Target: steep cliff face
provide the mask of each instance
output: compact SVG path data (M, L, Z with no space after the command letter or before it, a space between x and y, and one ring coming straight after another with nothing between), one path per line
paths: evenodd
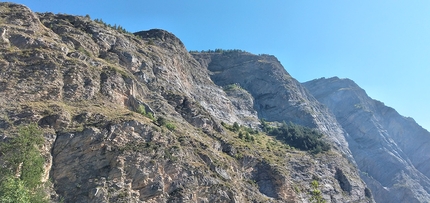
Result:
M354 164L354 162L345 139L346 134L333 115L311 95L308 92L302 85L289 75L279 62L274 56L266 55L254 55L246 52L238 51L226 51L222 53L193 53L194 58L201 64L209 70L211 78L216 84L228 90L233 89L238 89L249 94L252 98L253 102L253 109L245 108L250 110L245 114L252 114L254 109L258 114L258 118L270 121L287 122L291 122L315 128L327 135L325 139L329 140L342 155L346 157Z
M224 73L225 65L219 70L221 74L216 76L217 69L202 64L221 60L210 56L194 57L187 52L182 42L171 33L161 30L144 31L132 34L84 17L50 13L36 14L24 6L0 2L0 50L0 135L4 143L17 136L17 127L35 123L43 130L44 143L40 150L45 160L41 182L52 184L46 188L51 202L308 202L322 198L331 202L373 202L372 197L351 161L344 157L350 155L342 131L331 116L318 115L327 112L305 89L285 72L274 57L247 54L227 61L235 64L250 61L249 66L242 66L244 72L232 72L243 75L250 81L234 80ZM327 134L326 139L332 142L333 150L315 155L294 149L261 132L257 133L259 118L265 118L270 121L290 121L316 128ZM246 140L221 125L222 121L226 127L234 122L254 128L240 127L239 132L253 131L252 140ZM225 77L225 84L237 83L244 88L222 88L215 84L224 84L221 76ZM252 79L253 71L265 67L260 78ZM3 164L1 169L19 172L20 168L9 167ZM259 80L266 81L260 89L253 85ZM277 91L281 92L280 97L276 96ZM6 159L1 153L0 164L1 160ZM282 77L275 77L280 72Z
M255 55L244 52L237 52L236 51L223 53L194 53L193 56L205 67L210 71L211 78L217 85L227 87L230 85L235 84L252 95L254 108L258 113L258 118L270 121L287 122L291 122L318 129L325 134L330 141L345 155L350 156L347 142L345 140L345 133L332 114L311 95L308 92L300 83L289 75L279 61L274 56L268 55Z
M335 78L323 78L304 83L304 85L320 102L324 104L335 114L338 121L349 134L348 140L349 146L360 169L363 173L362 177L371 188L377 202L427 202L430 198L430 169L430 133L417 124L413 119L401 116L393 109L378 101L372 99L357 85L352 80Z

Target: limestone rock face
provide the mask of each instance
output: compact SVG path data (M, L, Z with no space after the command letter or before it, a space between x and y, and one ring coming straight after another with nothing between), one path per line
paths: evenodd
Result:
M255 55L244 52L225 53L198 53L192 54L197 60L210 71L211 78L218 86L226 86L235 84L249 93L253 98L253 104L254 108L258 113L258 118L270 121L291 122L318 129L325 134L334 145L338 149L352 160L345 137L345 133L332 114L323 106L296 80L292 78L276 58L270 55ZM253 111L248 111L250 115Z
M190 55L180 40L171 33L156 29L133 34L87 17L47 13L35 14L25 6L9 3L0 3L0 141L5 142L15 136L17 127L35 123L44 131L45 143L41 151L45 159L43 182L51 183L52 187L47 188L51 202L310 202L319 195L328 202L374 202L365 183L361 180L344 138L345 134L328 111L321 105L296 81L287 74L274 57L248 54L238 55ZM246 141L222 125L231 125L235 122L242 126L241 130L259 131L259 118L264 118L270 121L289 121L315 128L326 134L325 138L334 147L330 151L318 154L297 150L261 132L254 135L255 141ZM224 86L238 83L238 88L229 89ZM240 68L231 68L241 64Z
M430 133L417 124L413 119L401 116L393 109L378 101L372 99L357 85L349 79L323 78L304 83L305 87L322 103L326 105L334 114L339 122L348 133L347 141L356 162L362 173L362 177L370 187L377 202L427 202L430 198L430 152Z

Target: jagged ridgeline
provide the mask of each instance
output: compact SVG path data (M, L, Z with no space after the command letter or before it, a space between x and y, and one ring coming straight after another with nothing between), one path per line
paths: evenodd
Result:
M130 33L120 26L110 26L99 19L95 21L88 16L73 16L64 14L34 13L24 6L1 2L0 103L0 124L3 146L11 146L20 135L17 130L31 126L42 133L42 142L29 143L38 153L33 156L43 158L43 167L26 159L9 160L10 150L3 150L0 158L2 168L1 191L4 202L32 201L71 202L297 202L315 199L343 202L354 201L372 201L371 197L365 195L366 186L361 180L355 167L348 158L348 151L333 142L332 128L323 128L325 120L314 120L311 112L320 111L320 107L284 69L273 56L259 56L241 51L230 51L190 54L179 39L162 29ZM261 117L272 123L285 121L308 127L326 135L320 138L334 147L330 150L314 154L268 135L261 130ZM31 176L33 185L28 185L26 171L29 166L42 173ZM257 72L228 74L222 77L226 70ZM222 88L230 84L237 84L237 88ZM228 126L236 127L239 131L230 131ZM235 63L240 63L245 66L235 68ZM219 55L235 62L230 63Z
M160 29L130 33L121 26L108 24L99 19L93 20L88 16L75 16L64 14L34 13L27 7L11 3L0 3L0 134L1 138L0 171L0 200L4 202L374 202L372 193L360 176L360 171L348 144L351 139L328 108L316 100L303 85L290 76L276 58L270 55L255 55L241 50L187 51L183 43L171 33Z
M200 51L190 50L189 53L226 53L224 54L233 53L249 53L243 50L237 49L221 49L219 48L214 50L208 49L210 50L204 50Z

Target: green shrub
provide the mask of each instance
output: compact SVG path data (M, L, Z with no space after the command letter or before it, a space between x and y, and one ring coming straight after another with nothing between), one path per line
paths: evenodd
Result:
M244 136L243 132L239 132L238 137L240 138L238 139L243 139L244 137Z
M238 123L236 122L234 122L232 129L232 131L236 132L239 131L240 127Z
M242 131L240 131L238 135L239 139L243 140L247 142L254 142L255 140L254 136L252 136L249 132L245 132L245 133Z
M166 125L165 125L167 129L171 130L169 131L173 131L177 128L176 127L173 123L166 123Z
M40 153L40 149L44 141L42 133L35 124L19 128L19 135L4 143L0 143L0 151L4 159L4 167L0 172L0 202L46 202L43 193L42 195L36 190L40 189L41 184L41 180L44 170L43 166L44 160Z
M153 120L155 120L153 113L149 112L145 115L145 116L150 119Z
M14 178L13 176L6 176L2 181L0 185L0 202L5 203L26 203L31 202L30 199L30 191L25 186L25 182L18 178Z
M314 189L318 189L319 185L319 184L317 180L313 180L311 183L311 187Z
M250 142L254 142L255 140L254 136L250 135L247 131L245 134L245 141Z
M233 125L229 125L223 122L221 122L221 125L225 127L227 129L234 132L238 132L240 130L241 126L236 122L235 121Z
M139 105L138 109L136 110L137 112L138 113L142 115L146 115L146 110L144 105Z
M154 116L152 112L146 112L146 107L143 105L139 105L138 110L137 108L136 112L152 120L155 120Z
M218 53L222 54L239 53L245 53L247 52L242 50L236 49L226 49L228 50L221 49L217 48L219 49L212 50L208 49L210 50L203 50L199 52L202 53ZM192 53L200 53L197 51L189 51Z
M321 191L317 188L319 188L319 184L317 180L313 180L311 183L311 189L312 189L310 193L311 195L311 199L310 197L311 202L318 203L323 203L327 202L323 199Z
M228 85L227 85L223 87L224 91L227 91L225 92L236 90L242 88L236 83Z

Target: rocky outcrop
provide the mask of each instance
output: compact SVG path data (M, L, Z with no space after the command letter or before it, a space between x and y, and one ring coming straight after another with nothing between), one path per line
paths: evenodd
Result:
M364 179L371 189L377 202L427 202L430 198L430 181L429 177L430 157L430 133L417 124L413 119L401 116L393 109L378 101L372 99L357 85L349 79L323 78L304 83L304 85L320 102L324 104L335 114L338 121L348 133L347 141Z
M0 73L0 137L15 137L17 126L35 123L44 131L45 142L41 150L45 160L43 182L51 181L52 187L47 188L51 202L309 202L315 195L331 202L373 202L372 197L368 195L366 186L359 176L352 159L348 159L349 153L342 130L328 113L300 84L289 76L273 56L237 55L192 55L188 53L181 41L169 32L157 29L132 34L87 17L48 13L36 14L24 6L10 3L0 3L1 18ZM258 131L259 117L272 121L290 121L319 129L334 146L333 150L315 155L295 149L261 132L253 135L253 141L245 140L221 125L240 124L240 130ZM229 90L222 86L236 83L241 87ZM242 75L244 79L232 78L227 74ZM228 59L216 69L211 66L221 62ZM235 65L246 64L232 70L230 64Z
M332 114L311 95L306 90L298 81L292 78L276 58L270 55L255 55L245 52L231 51L233 52L213 53L194 53L193 56L205 67L210 71L211 79L218 85L227 88L231 85L235 85L248 92L253 97L253 109L258 112L258 118L270 121L286 122L290 122L318 129L327 136L331 143L344 154L353 162L345 137L345 133ZM253 110L249 110L247 114L253 114Z

